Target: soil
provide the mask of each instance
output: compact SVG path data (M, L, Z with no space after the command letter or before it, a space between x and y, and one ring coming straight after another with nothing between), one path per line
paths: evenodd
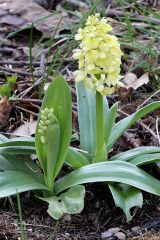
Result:
M119 228L119 231L124 233L126 238L125 239L131 240L135 239L137 240L141 239L145 240L154 239L160 240L160 202L158 197L147 194L144 194L144 204L142 209L136 208L132 210L133 218L131 222L127 223L124 215L121 209L115 207L110 193L105 184L93 184L91 185L87 185L87 191L85 201L85 208L81 214L64 216L60 221L55 221L46 214L47 207L32 196L34 195L22 194L21 197L21 201L23 212L23 220L24 232L27 240L42 240L46 239L67 240L101 240L101 234L111 228ZM13 239L18 240L20 236L20 228L18 211L16 208L16 199L12 197L3 201L1 199L1 206L3 206L0 211L0 239ZM107 238L105 239L115 240L119 238L114 237Z

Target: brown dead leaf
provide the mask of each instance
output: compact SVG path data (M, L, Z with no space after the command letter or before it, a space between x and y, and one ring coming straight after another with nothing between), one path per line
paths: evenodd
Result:
M123 80L123 81L125 85L126 86L126 85L129 86L131 86L136 80L137 82L137 76L133 73L127 73ZM127 87L128 88L130 87Z
M17 26L21 26L21 27L43 18L43 20L38 22L33 26L42 33L42 34L53 37L53 33L54 29L56 29L62 17L62 20L59 27L57 32L58 32L63 29L68 29L67 23L73 23L72 19L68 17L68 14L64 12L60 14L60 13L50 16L48 16L52 14L50 12L32 0L28 0L26 4L23 0L0 0L0 9L3 11L8 11L8 14L1 17L0 15L0 23L5 23L10 24L17 27Z
M124 84L125 84L125 88L127 89L131 88L135 90L142 86L143 85L148 83L149 82L149 78L148 73L143 74L139 79L138 77L138 80L136 75L132 73L128 73L123 80Z
M148 73L143 74L140 78L139 77L135 83L134 85L133 83L133 86L134 90L135 90L141 86L148 83L149 81L149 77Z
M2 129L7 123L8 122L11 110L11 107L9 102L8 101L7 97L5 97L1 99L0 102L0 129Z

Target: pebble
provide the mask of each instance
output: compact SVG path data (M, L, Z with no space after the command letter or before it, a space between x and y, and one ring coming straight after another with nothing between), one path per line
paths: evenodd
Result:
M117 233L113 235L115 236L119 239L117 240L125 240L126 238L125 234L121 232L117 232Z
M101 239L105 239L109 238L113 236L113 233L109 231L104 231L106 232L102 232L101 235Z
M66 222L70 222L72 220L71 215L67 214L65 216L64 214L63 220Z
M134 233L138 233L140 229L140 226L136 226L131 229Z
M97 209L100 208L100 204L98 200L95 204L95 208Z
M118 233L120 230L120 228L116 227L114 228L112 228L108 229L108 231L114 234Z

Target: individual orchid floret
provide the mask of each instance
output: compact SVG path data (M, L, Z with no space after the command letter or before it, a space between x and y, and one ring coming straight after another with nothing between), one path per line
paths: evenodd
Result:
M107 19L105 18L100 19L100 15L96 14L88 17L86 21L86 25L83 29L79 29L77 34L75 35L75 39L80 42L79 49L75 49L74 52L73 57L79 61L79 69L75 73L76 77L75 82L84 81L86 86L95 90L101 93L101 95L108 95L112 94L115 90L117 86L124 86L120 81L121 76L120 75L120 71L121 57L123 54L120 48L120 45L116 36L110 34L108 33L112 31L112 27L107 23Z

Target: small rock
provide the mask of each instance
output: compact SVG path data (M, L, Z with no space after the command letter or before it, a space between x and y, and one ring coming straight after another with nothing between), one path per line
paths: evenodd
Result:
M65 236L69 236L71 235L67 232L65 232Z
M97 215L93 213L94 214L89 214L88 219L88 221L92 221L92 222L96 219Z
M95 208L97 209L100 208L100 204L98 200L95 204Z
M109 231L104 231L106 232L101 233L101 239L106 239L114 235L113 234L113 233Z
M138 233L140 229L140 226L136 226L131 229L134 233Z
M108 231L114 234L118 233L120 230L120 228L116 227L114 228L112 228L108 229Z
M71 215L68 214L64 216L63 219L65 222L70 222L72 218L71 219Z
M125 240L126 238L125 234L121 232L119 232L114 235L115 236L119 239L117 240Z

